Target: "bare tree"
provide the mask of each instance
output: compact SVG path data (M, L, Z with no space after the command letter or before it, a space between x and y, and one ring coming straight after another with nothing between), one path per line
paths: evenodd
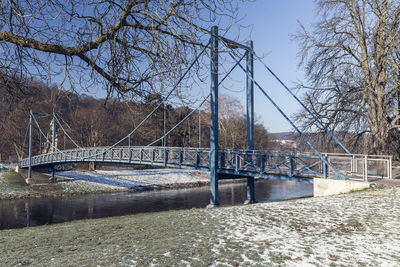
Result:
M305 67L308 83L300 86L308 89L304 97L304 101L311 110L333 130L347 133L355 140L369 140L370 144L365 152L378 153L389 153L394 152L389 141L393 134L398 134L399 122L398 101L397 97L400 90L400 66L398 58L400 46L400 2L395 0L317 0L316 5L321 19L308 31L303 25L296 36L300 43L301 53L301 66ZM309 116L300 113L296 116L301 119L305 128L316 130L317 126Z
M246 150L246 113L238 98L224 94L219 96L219 139L220 147L224 149L239 149ZM268 147L269 134L262 124L256 121L254 126L255 130L254 137L255 150L266 150ZM206 102L204 109L204 117L203 115L204 124L208 126L210 122L210 107L209 109L210 102Z
M142 96L152 91L157 83L167 84L176 80L176 76L180 76L182 71L193 59L207 42L208 29L212 23L227 22L228 27L234 20L237 13L237 8L234 0L209 1L205 0L139 0L101 1L63 0L29 1L10 0L0 2L0 69L6 73L17 73L21 76L35 76L45 80L56 77L61 87L74 89L91 88L95 90L106 89L109 97L116 96Z

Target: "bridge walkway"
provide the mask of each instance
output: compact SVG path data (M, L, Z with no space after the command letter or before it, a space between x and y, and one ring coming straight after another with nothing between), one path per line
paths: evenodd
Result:
M333 166L333 170L317 155L304 153L298 154L282 154L263 151L250 151L220 150L218 154L218 172L222 178L251 177L308 182L312 183L312 178L355 179L365 180L381 178L392 179L391 166L391 156L375 156L355 154L324 154L325 159ZM139 164L157 166L203 170L210 171L210 149L163 147L112 147L91 147L66 150L34 156L31 163L31 167L49 167L62 164L87 162L102 163L110 163ZM20 160L19 168L29 168L29 158Z

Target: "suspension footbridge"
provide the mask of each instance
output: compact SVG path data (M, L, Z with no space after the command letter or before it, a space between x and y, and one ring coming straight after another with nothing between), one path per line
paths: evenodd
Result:
M254 179L258 178L288 180L312 183L314 178L337 179L353 179L366 181L370 178L386 178L391 179L392 160L391 156L352 154L324 125L254 52L252 40L245 44L241 44L218 35L218 29L215 25L211 30L211 39L171 90L155 108L129 133L119 141L109 147L81 147L70 137L57 117L52 113L52 141L42 131L36 117L40 115L49 116L31 110L29 124L29 154L27 158L21 158L19 162L19 168L28 169L28 183L32 176L32 168L51 168L53 179L55 174L55 166L64 164L88 162L99 163L107 163L142 164L146 165L205 170L210 172L210 205L218 205L218 180L226 178L247 178L247 201L254 202ZM184 118L168 131L164 131L164 135L146 146L121 146L123 140L130 140L131 135L159 108L164 104L200 57L208 48L210 52L210 94L194 109ZM219 147L218 136L218 88L236 67L241 69L246 73L247 135L246 150L225 150ZM254 150L254 90L255 86L290 124L310 148L313 153L284 153ZM343 153L321 153L274 101L267 92L254 78L254 61L260 62L265 68L283 87L313 118L336 143L343 149ZM198 148L174 147L158 146L153 146L161 141L204 104L210 98L210 147L204 149ZM220 44L224 45L235 64L222 79L219 79L218 61ZM51 145L51 151L33 156L32 145L33 127L38 128L41 136ZM60 150L56 144L56 134L57 128L62 130L67 137L75 144L76 148ZM243 54L237 55L233 50L243 50ZM246 66L241 63L242 59L246 59Z

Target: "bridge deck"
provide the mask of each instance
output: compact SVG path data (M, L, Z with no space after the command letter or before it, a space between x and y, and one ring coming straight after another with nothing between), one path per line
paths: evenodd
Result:
M391 178L391 157L385 156L352 155L344 154L324 154L325 158L334 169L329 169L317 155L309 154L286 154L270 153L263 151L234 151L220 150L218 156L218 171L221 175L221 178L234 176L268 178L312 182L312 177L329 178L344 178L337 175L343 175L347 177L357 177L365 179L372 178ZM31 167L46 166L52 166L61 164L85 162L141 164L167 167L209 170L210 149L158 147L117 147L111 148L101 147L66 150L34 156L31 163ZM19 168L29 168L29 157L19 161Z

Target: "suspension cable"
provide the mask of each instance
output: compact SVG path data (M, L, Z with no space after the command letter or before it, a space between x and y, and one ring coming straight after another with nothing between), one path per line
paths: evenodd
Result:
M111 149L119 144L134 133L149 117L166 101L175 90L190 70L195 64L211 42L211 38L207 44L197 56L185 72L180 78L169 93L164 97L163 101L160 102L144 119L127 135L123 138L111 146L106 149L107 150Z
M343 144L322 122L317 116L310 111L298 97L294 94L278 76L270 69L254 51L250 51L258 60L269 72L286 90L313 118L331 137L336 143L340 145L343 150L348 154L352 154L351 153Z
M82 147L77 144L70 136L66 131L59 120L58 119L56 115L54 113L54 117L56 121L61 128L64 133L73 143L76 147L82 149ZM55 127L54 125L53 127Z
M198 54L194 60L185 72L180 78L169 93L164 97L163 101L160 102L144 119L127 135L112 145L103 150L102 152L97 154L85 157L75 157L71 155L70 156L81 159L95 156L100 155L112 149L123 141L131 136L153 113L168 99L178 86L187 74L196 63L200 57L208 47L211 41L211 38L199 54ZM35 118L34 119L42 135L48 140L48 139L43 133L40 128L40 127ZM66 153L62 151L57 148L54 149L61 153L64 154ZM65 131L64 129L64 133L66 133ZM72 137L71 140L72 142Z
M336 174L342 179L343 175L337 172L333 167L325 158L312 144L308 139L296 126L289 118L280 108L272 99L266 92L251 75L248 74L243 66L239 63L240 68L247 74L247 77L249 77L259 89L268 99L273 105L281 114L291 125L314 151L325 164ZM231 54L233 53L229 53L232 58L236 61L238 60Z
M23 143L22 148L21 158L23 158L25 147L25 145L29 129L29 120L28 122L25 134Z
M173 127L164 135L158 139L152 142L145 147L151 146L156 143L160 141L166 136L174 130L180 125L189 117L203 105L206 101L209 98L210 94L208 96L204 98L202 102L194 109L188 114L180 121Z
M38 128L40 134L44 137L47 142L52 143L43 132L37 120L36 119L36 118L33 114L32 118L33 117L35 123ZM57 147L56 149L58 150Z
M199 105L188 114L180 121L166 133L163 136L147 145L146 147L151 146L164 138L181 124L196 111L204 104L206 100L210 97L211 93L207 95ZM223 82L231 73L239 64L247 54L249 52L246 52L240 59L240 60L236 62L234 66L228 71L218 84L219 85L221 85Z

